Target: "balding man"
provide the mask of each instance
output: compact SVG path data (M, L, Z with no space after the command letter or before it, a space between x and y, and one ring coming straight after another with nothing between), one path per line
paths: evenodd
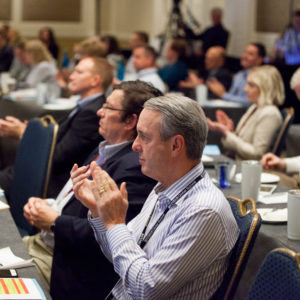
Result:
M220 98L224 100L241 104L243 106L250 106L246 92L243 90L247 83L247 76L250 70L255 67L262 65L266 52L264 45L260 43L251 43L247 45L241 58L241 65L244 69L240 71L234 76L232 84L229 91L226 93L226 89L222 83L215 79L207 83L209 90L215 94Z
M214 78L218 80L225 88L227 91L231 85L232 77L229 71L225 67L224 69L225 59L226 53L224 48L220 46L215 46L210 48L209 48L205 55L205 72L198 77L192 73L190 74L188 80L180 82L180 87L195 87L211 80ZM209 91L208 96L209 99L215 99L219 97L211 91Z

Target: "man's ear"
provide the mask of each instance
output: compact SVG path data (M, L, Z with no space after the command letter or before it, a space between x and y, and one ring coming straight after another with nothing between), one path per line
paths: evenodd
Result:
M130 129L134 129L136 127L138 119L138 116L136 114L132 114L132 115L127 116L125 120L126 128Z
M178 155L182 153L182 152L185 148L185 141L182 135L176 135L172 137L171 138L171 154L173 157L177 157Z
M92 79L92 83L91 81L93 87L100 86L102 85L102 79L100 75L99 74L95 74Z

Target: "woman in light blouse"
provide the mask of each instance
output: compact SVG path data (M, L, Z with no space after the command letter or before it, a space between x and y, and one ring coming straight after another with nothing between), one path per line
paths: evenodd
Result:
M248 97L248 101L252 104L240 120L235 129L232 121L223 111L219 110L216 113L217 122L207 119L209 128L212 131L219 133L222 137L221 141L225 149L234 154L237 159L260 159L270 148L275 135L282 123L282 116L277 106L282 104L284 100L284 86L281 76L276 68L272 66L266 65L264 66L256 67L249 72L247 79L247 84L245 88Z

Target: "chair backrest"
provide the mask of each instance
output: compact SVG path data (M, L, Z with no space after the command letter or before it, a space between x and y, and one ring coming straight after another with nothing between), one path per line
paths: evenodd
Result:
M272 151L272 153L273 153L278 156L280 155L283 149L288 130L290 126L293 122L294 118L294 108L292 107L288 108L286 108L281 111L282 116L283 118L283 122L281 127L276 137Z
M48 184L52 165L52 159L56 141L58 126L53 117L48 115L38 119L33 119L29 121L17 151L14 176L11 187L9 201L12 215L22 235L26 234L30 234L33 228L23 216L23 207L27 202L29 197L33 196L38 197L46 197Z
M261 224L261 218L256 209L256 205L254 200L249 198L244 200L241 200L230 195L227 199L228 200L237 223L240 230L240 234L231 254L228 267L221 285L218 289L213 298L218 300L225 299L232 299L237 289L238 284L242 275L253 247L255 241Z
M286 248L276 248L267 255L260 268L250 288L247 298L248 300L265 299L278 299L300 300L300 253L296 253Z

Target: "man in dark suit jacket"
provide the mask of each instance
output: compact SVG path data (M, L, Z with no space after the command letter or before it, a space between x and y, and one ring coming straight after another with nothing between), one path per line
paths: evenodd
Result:
M24 238L30 254L38 253L34 259L40 271L43 272L43 266L39 266L40 260L45 261L44 256L38 258L40 245L44 243L40 252L51 249L51 241L54 248L50 292L53 299L93 299L105 297L115 282L115 276L112 266L101 253L87 220L87 209L71 194L70 200L67 195L70 191L71 179L65 186L51 206L44 200L37 198L30 198L24 209L25 216L31 224L42 229L42 233L32 237ZM136 133L136 126L139 114L142 109L143 103L150 98L161 95L160 91L143 82L124 82L114 88L114 90L98 113L100 117L99 132L105 139L86 161L85 164L91 162L99 152L100 156L96 158L97 163L112 176L118 185L125 181L131 200L129 207L128 219L133 218L140 210L146 197L153 187L155 182L141 173L138 154L132 151L131 146ZM88 167L84 166L79 169L77 163L71 170L85 179L84 185L90 185ZM54 233L54 243L50 238ZM57 208L54 210L54 202ZM101 289L98 288L101 281Z
M216 46L209 48L205 55L205 70L200 70L199 77L192 73L189 76L187 80L179 82L181 87L195 88L199 85L204 84L211 81L217 80L223 84L226 90L230 88L232 80L232 77L228 69L224 68L225 61L225 57L226 53L224 48L219 46ZM208 93L208 99L216 99L219 97L209 90Z
M48 195L52 197L57 195L68 178L70 169L75 162L82 164L87 154L94 149L102 139L98 132L98 123L99 119L96 114L97 110L102 107L105 100L104 94L108 87L111 83L113 75L111 66L105 59L99 58L88 57L81 60L70 77L70 90L72 94L78 94L80 98L77 105L66 118L59 122L59 127L56 145L53 160L52 172L48 188ZM26 123L23 123L16 119L9 119L5 120L0 120L0 130L2 135L18 138L21 138L26 128ZM13 168L12 166L0 172L0 185L5 191L6 195L9 200L9 193L10 185L13 175Z

